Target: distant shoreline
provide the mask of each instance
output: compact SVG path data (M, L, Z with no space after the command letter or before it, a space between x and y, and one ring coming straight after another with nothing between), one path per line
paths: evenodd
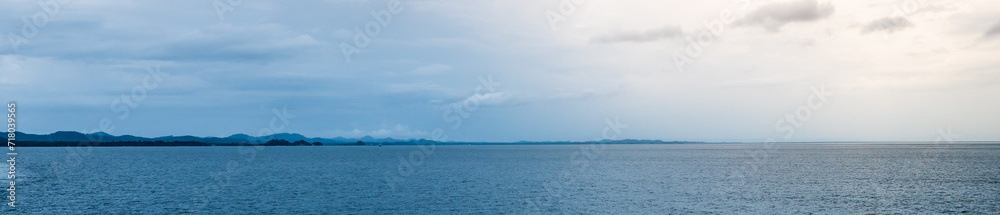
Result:
M710 142L688 141L639 140L633 139L611 140L573 141L528 141L506 142L489 142L481 141L475 142L463 141L445 142L423 139L402 139L365 137L359 138L345 138L341 137L331 138L307 137L301 134L285 133L256 137L243 134L237 134L225 137L166 136L162 137L150 138L127 135L117 136L99 132L87 134L78 132L63 131L50 134L28 134L16 131L16 139L12 141L19 147L75 147L79 146L90 147L167 147L190 146L380 146L453 145L569 145L602 144L622 145L631 144L772 144L768 142ZM1000 144L1000 141L957 141L946 143L931 141L799 141L797 142L772 142L776 144L834 144L838 145L869 144L899 145L904 144L929 145L956 144Z
M699 142L626 142L613 141L603 142L422 142L418 143L410 142L390 142L386 143L382 142L368 143L360 142L356 143L334 144L323 144L319 143L307 144L296 144L281 140L273 140L263 144L235 143L210 143L190 141L135 141L113 142L97 142L49 141L21 141L17 142L19 147L75 147L79 146L86 147L185 147L228 146L381 146L406 146L429 145L573 145L596 144L613 144L617 145L638 144L709 144L711 143ZM272 143L274 142L284 142L282 143Z
M621 145L655 145L678 144L768 144L763 142L696 142L628 141L617 141L559 142L446 142L420 143L406 142L384 143L363 143L331 144L296 144L280 140L260 144L238 143L210 143L190 141L136 141L114 142L81 142L59 141L16 141L17 147L202 147L221 146L225 147L238 146L377 146L406 146L429 145L478 145L485 146L508 145L577 145L598 144ZM962 141L945 144L928 141L860 141L858 142L779 142L773 144L802 144L825 145L987 145L1000 144L1000 141Z
M142 147L147 146L350 146L405 145L556 145L579 144L680 144L706 143L705 142L683 141L639 140L632 139L614 140L570 141L529 141L507 142L446 142L424 139L412 139L376 138L368 136L360 138L349 138L339 137L331 138L309 137L294 133L282 133L256 137L244 134L236 134L226 137L167 136L150 138L127 135L116 136L101 132L91 133L84 133L69 131L61 131L49 134L28 134L20 132L16 132L18 139L15 144L26 147L62 147L85 146L107 146L111 147L126 146Z

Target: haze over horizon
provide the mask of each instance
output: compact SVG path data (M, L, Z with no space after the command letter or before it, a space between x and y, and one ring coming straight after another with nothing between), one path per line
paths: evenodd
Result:
M96 132L103 126L108 134L150 137L192 135L222 137L241 133L257 136L263 128L276 133L296 133L311 137L430 139L438 128L449 141L584 141L602 138L721 142L740 141L933 141L946 137L957 141L1000 140L1000 15L1000 1L928 1L906 0L850 1L787 0L775 1L585 1L575 5L572 0L504 1L404 0L395 8L392 0L346 0L298 2L220 1L60 1L57 11L33 1L0 0L0 94L4 100L18 102L18 131L39 135L60 131Z

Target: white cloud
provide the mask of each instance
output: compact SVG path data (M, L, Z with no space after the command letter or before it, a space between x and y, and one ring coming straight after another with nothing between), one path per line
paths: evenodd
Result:
M499 106L507 106L524 104L527 101L522 98L516 98L505 92L494 92L492 93L478 94L470 96L460 101L449 104L443 108L449 108L453 106L469 106L476 107Z
M366 133L371 136L376 137L383 137L406 138L411 138L424 137L428 136L428 132L419 130L411 130L407 125L397 124L391 127L384 125L380 128L366 132L360 132L362 133Z
M375 138L389 138L389 137L398 139L415 138L426 138L429 134L427 131L411 129L409 126L401 124L390 125L388 124L381 124L379 127L369 129L357 128L346 130L337 129L332 131L324 132L322 137L332 138L333 137L358 138L366 136L371 136Z
M453 69L451 66L442 64L430 64L432 65L428 65L422 66L412 71L411 70L411 74L418 75L436 75L449 71Z

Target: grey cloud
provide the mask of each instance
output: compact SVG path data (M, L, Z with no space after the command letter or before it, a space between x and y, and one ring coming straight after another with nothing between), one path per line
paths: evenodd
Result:
M668 38L677 37L682 35L682 31L679 27L673 26L665 26L659 28L642 31L622 32L614 32L594 37L589 41L592 43L609 43L632 42L639 43L655 41Z
M183 27L166 27L154 29L132 29L112 26L102 21L85 20L81 21L53 22L45 28L57 29L61 31L47 31L41 32L27 43L21 45L18 54L26 56L40 56L76 60L138 59L144 60L189 61L271 61L285 59L301 54L306 51L315 51L327 45L308 34L293 31L282 25L276 24L231 25L225 24ZM13 50L7 47L2 47L0 54L9 53L14 54Z
M143 48L149 58L156 59L183 60L187 61L208 59L213 60L244 60L263 61L287 58L310 48L323 46L324 44L308 35L289 31L283 26L271 24L266 25L246 26L235 26L221 25L195 31L181 35L176 35L152 46Z
M783 25L794 22L805 22L817 20L828 17L834 12L834 7L829 3L821 4L814 0L800 0L798 1L775 3L762 6L752 11L745 17L736 23L740 25L760 25L769 31L774 32L778 32Z
M992 37L1000 35L1000 22L996 22L987 32L984 33L984 37Z
M873 21L867 25L862 29L862 34L865 34L877 31L883 31L887 33L890 33L914 26L914 24L904 17L887 17L879 19Z

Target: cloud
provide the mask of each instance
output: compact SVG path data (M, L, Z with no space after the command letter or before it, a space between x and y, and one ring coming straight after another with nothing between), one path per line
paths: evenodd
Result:
M21 65L17 63L19 57L12 55L0 55L0 84L7 85L7 86L26 82L26 76L18 74L24 74L24 69Z
M435 75L440 74L443 72L449 71L453 69L451 66L442 64L429 64L431 65L426 65L418 68L412 71L411 70L411 74L418 75Z
M887 33L891 33L910 27L914 26L914 24L904 17L886 17L880 19L874 20L862 29L862 34L865 34L877 31L883 31Z
M523 104L523 102L513 98L511 95L504 92L495 92L493 93L488 93L480 95L475 95L467 99L468 100L478 99L483 106L495 106L516 105Z
M639 43L650 42L668 38L676 37L682 35L682 31L679 27L673 26L665 26L663 27L641 31L622 32L620 31L613 32L591 38L590 42L604 44L609 43L632 42Z
M478 94L470 96L469 97L456 102L451 103L442 107L447 108L455 106L463 106L461 105L478 107L480 106L484 107L489 106L513 106L525 104L528 102L524 97L515 97L508 93L504 92L494 92L492 93Z
M775 113L791 111L811 86L825 84L842 92L837 107L808 122L824 132L796 135L796 141L837 137L854 140L885 137L924 138L916 132L948 121L983 130L979 135L971 131L965 135L1000 139L1000 122L975 120L995 113L1000 101L979 98L996 98L1000 74L989 73L1000 64L993 59L1000 51L985 44L970 44L969 38L1000 40L1000 19L988 9L1000 8L1000 2L919 3L917 12L887 28L869 28L872 34L921 32L922 38L874 41L859 34L871 23L890 15L896 5L905 10L907 2L863 2L815 0L761 1L745 8L741 1L609 1L589 6L578 5L576 14L561 23L562 29L553 32L542 11L562 9L545 1L404 1L404 9L348 64L339 43L354 44L355 27L364 31L373 11L385 9L385 1L337 0L313 4L283 4L266 1L245 1L221 22L211 5L168 1L73 1L15 53L8 39L0 39L0 90L9 100L25 104L24 130L33 133L94 129L103 117L111 118L117 130L109 133L148 136L182 135L213 136L257 132L273 118L272 107L286 107L294 117L284 131L323 137L362 137L427 138L431 130L450 123L442 120L443 109L459 103L480 108L460 132L448 132L451 141L586 140L593 138L604 118L621 116L623 122L647 129L628 130L622 138L751 141L773 125ZM703 29L703 20L716 20L728 8L734 13L732 26L752 31L727 34L726 44L717 43L686 64L687 74L659 72L676 68L674 55L696 50L679 42L690 30ZM142 85L148 65L160 65L161 71L171 73L122 121L112 102ZM22 20L41 10L34 1L0 1L0 37L21 33ZM494 90L476 89L487 74L505 82ZM898 91L898 80L935 86ZM883 116L927 115L925 122ZM876 119L886 124L857 127L855 122ZM976 106L934 106L940 100ZM881 101L881 97L906 97L910 101ZM872 110L887 105L905 113ZM779 36L756 28L785 31ZM951 93L968 88L969 97Z
M409 126L401 124L390 125L383 123L380 127L368 129L356 128L349 130L344 130L338 129L330 131L324 132L323 137L335 137L358 138L366 136L371 136L377 138L420 138L425 137L429 134L427 131L411 129Z
M283 25L274 23L237 25L229 24L197 25L159 29L140 30L111 26L105 22L89 21L77 21L65 23L53 23L51 28L64 26L71 30L47 32L46 36L38 36L25 45L18 54L27 56L50 57L63 59L96 61L107 60L154 60L191 62L198 61L245 61L270 62L287 59L324 48L328 45L306 33L298 32Z
M987 32L984 33L984 37L994 37L1000 35L1000 22L996 22Z
M829 3L821 4L814 0L800 0L796 1L775 3L762 6L751 12L745 17L737 22L739 25L760 25L769 31L774 32L778 32L783 25L794 22L804 22L813 21L828 17L834 12L834 7Z
M409 126L398 124L390 128L383 124L382 128L375 130L367 131L368 135L375 137L387 137L404 138L423 137L427 136L428 132L419 130L410 130ZM358 132L358 129L353 130Z

